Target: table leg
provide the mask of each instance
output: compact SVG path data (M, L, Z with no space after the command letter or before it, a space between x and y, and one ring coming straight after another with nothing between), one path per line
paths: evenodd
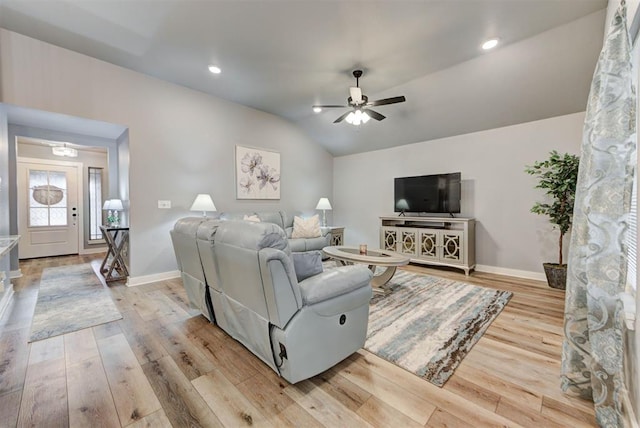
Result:
M396 266L389 266L379 275L373 276L371 282L372 288L374 293L378 294L387 295L391 293L391 290L385 287L384 286L388 283L395 273L397 268ZM376 266L374 265L369 265L369 269L375 272Z

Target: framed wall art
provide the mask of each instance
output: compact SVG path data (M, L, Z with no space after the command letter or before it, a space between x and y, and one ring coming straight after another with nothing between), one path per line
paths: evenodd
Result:
M280 153L268 150L236 145L235 158L236 182L236 199L280 199Z

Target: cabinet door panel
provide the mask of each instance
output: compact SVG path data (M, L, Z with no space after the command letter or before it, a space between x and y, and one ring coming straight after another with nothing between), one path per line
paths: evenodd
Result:
M409 255L418 255L418 231L415 229L405 228L399 229L399 252Z
M444 230L441 235L441 245L442 250L441 257L443 261L463 263L465 262L464 258L465 250L463 247L463 232L455 230Z
M382 227L381 230L381 241L380 245L381 249L395 252L398 251L398 236L399 232L396 228L390 227Z
M437 260L439 256L438 253L438 241L439 243L438 235L439 235L438 231L429 230L419 231L419 249L418 256L423 259L428 260Z

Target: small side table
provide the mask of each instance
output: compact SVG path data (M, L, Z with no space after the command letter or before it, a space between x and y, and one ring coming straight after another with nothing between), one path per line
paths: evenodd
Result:
M337 227L330 226L322 228L325 229L329 229L330 235L331 235L330 244L332 246L342 246L344 241L344 227Z
M108 251L101 265L100 270L104 277L106 282L108 282L127 279L128 275L127 258L129 238L129 227L99 226L103 236L108 246Z

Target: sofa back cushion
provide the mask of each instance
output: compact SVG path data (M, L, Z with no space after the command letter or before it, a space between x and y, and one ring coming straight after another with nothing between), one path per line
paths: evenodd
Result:
M279 283L286 282L285 288L287 295L282 298L290 302L287 306L293 305L295 310L301 301L287 239L283 230L278 226L272 223L263 222L257 223L242 221L224 221L219 224L215 239L215 258L220 280L220 291L266 319L271 319L280 323L283 319L278 313L278 296L282 293L271 290L276 286L281 285L272 283L271 267L261 266L260 252L267 249L279 255L277 263L281 269L281 274L278 278Z

